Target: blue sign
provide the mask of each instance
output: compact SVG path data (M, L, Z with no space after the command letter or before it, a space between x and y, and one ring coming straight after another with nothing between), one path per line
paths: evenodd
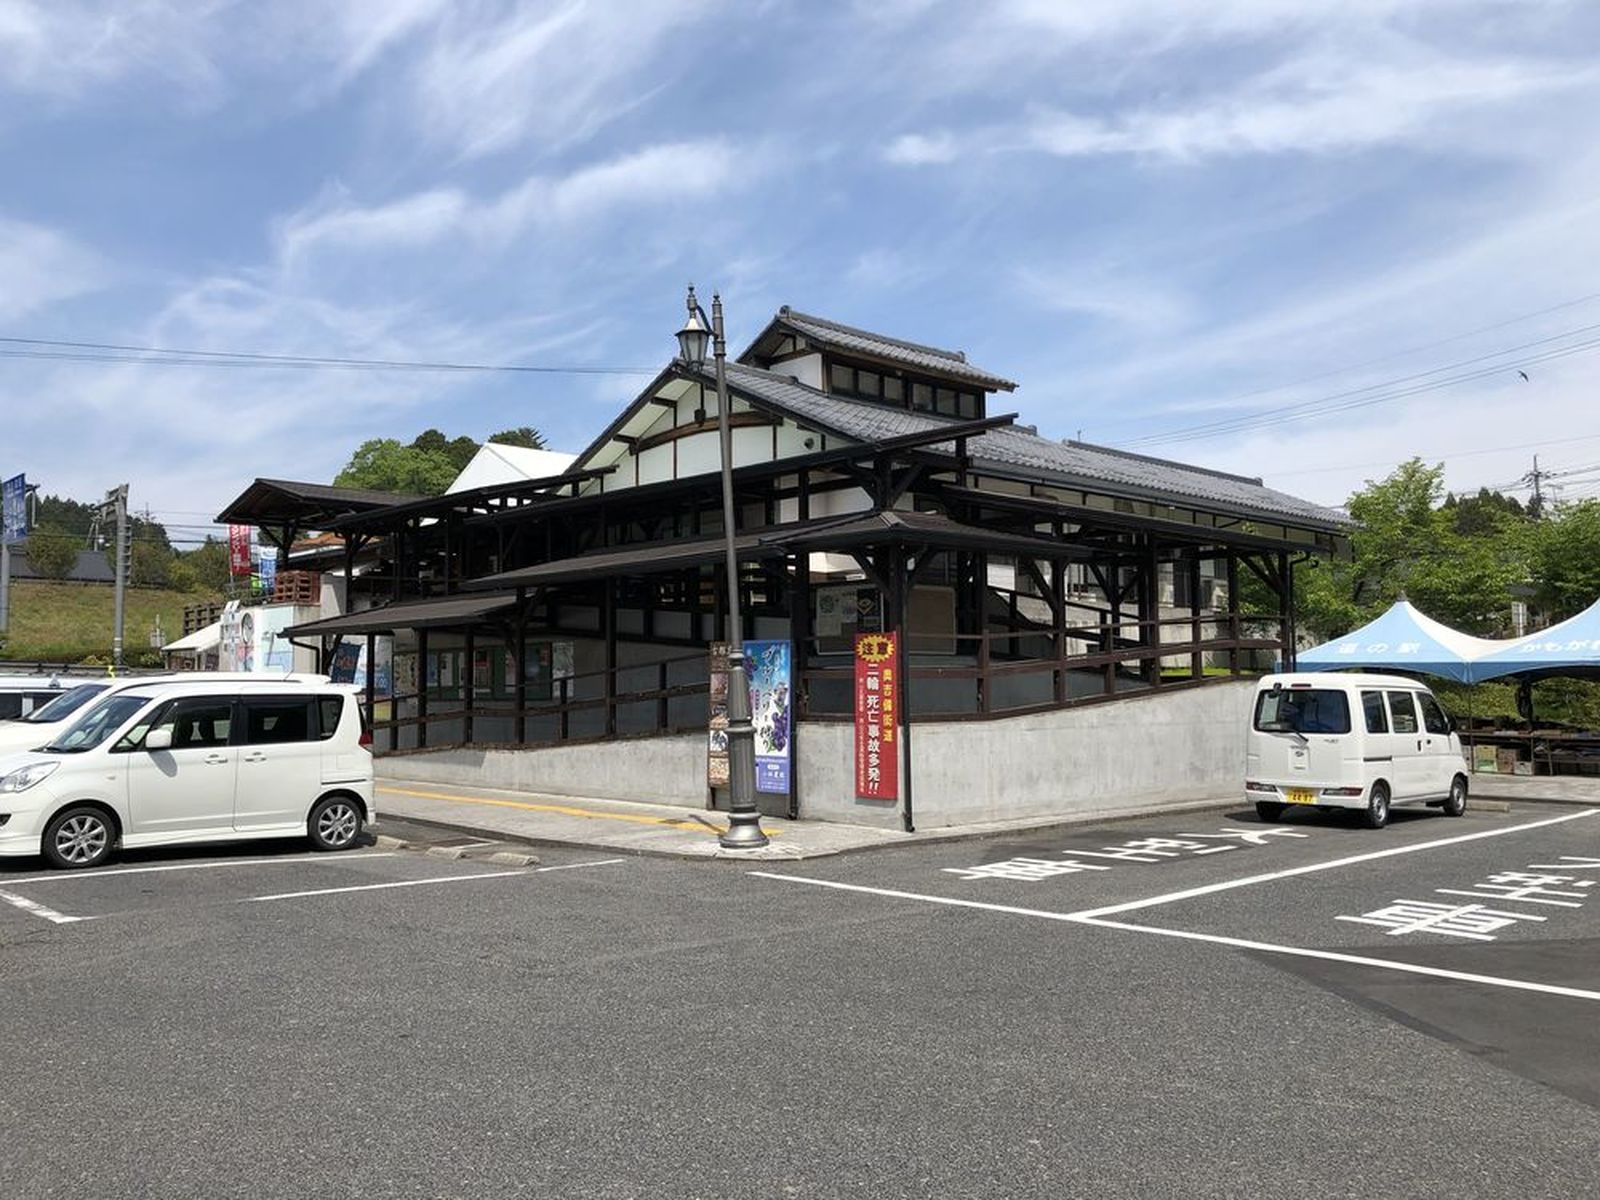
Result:
M274 590L277 570L277 556L275 551L262 553L259 565L259 574L261 589L264 596L270 598Z
M27 535L26 504L26 484L25 475L18 475L0 483L0 505L3 509L3 538L5 543L14 544L25 539Z
M791 643L787 641L745 641L744 646L755 746L756 786L758 793L789 794L791 784L792 691L791 678Z

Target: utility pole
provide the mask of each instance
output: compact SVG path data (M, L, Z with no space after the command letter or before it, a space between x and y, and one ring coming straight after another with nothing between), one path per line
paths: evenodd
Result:
M1542 519L1544 515L1544 509L1542 489L1542 482L1548 473L1540 471L1537 453L1533 457L1533 468L1528 477L1533 486L1533 506L1535 518Z
M127 505L129 485L124 483L108 492L97 516L102 521L108 514L115 523L113 664L114 670L121 670L124 659L125 592L129 573L131 549Z

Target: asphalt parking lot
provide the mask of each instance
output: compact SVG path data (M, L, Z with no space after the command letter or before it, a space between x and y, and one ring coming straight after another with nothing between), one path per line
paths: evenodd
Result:
M1297 812L1271 827L1236 809L781 864L690 862L545 849L525 868L490 861L509 847L432 830L398 830L412 846L314 856L289 843L127 855L99 873L60 875L26 863L0 864L0 953L8 999L0 1033L0 1124L7 1132L7 1196L950 1196L1575 1196L1591 1191L1600 1124L1595 1018L1600 998L1599 812L1519 803L1510 813L1402 814L1383 832Z

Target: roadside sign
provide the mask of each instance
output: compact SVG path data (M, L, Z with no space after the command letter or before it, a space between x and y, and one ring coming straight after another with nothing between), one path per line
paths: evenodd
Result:
M898 630L881 633L858 633L855 639L855 789L857 798L887 800L898 799L898 706Z
M27 535L26 504L26 475L19 474L4 481L0 486L0 505L3 509L3 539L6 544L14 544L25 539Z
M785 795L790 791L790 742L792 727L791 643L787 640L764 640L744 642L755 748L756 788L757 792Z

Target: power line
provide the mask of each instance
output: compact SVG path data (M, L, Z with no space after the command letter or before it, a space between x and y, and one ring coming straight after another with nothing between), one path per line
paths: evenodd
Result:
M1371 366L1403 358L1546 315L1600 300L1600 292L1595 292L1537 310L1469 330L1441 339L1326 371L1243 393L1224 403L1232 404L1345 374ZM1132 423L1124 421L1112 423L1111 428Z
M0 358L35 359L81 362L102 362L175 367L217 366L290 369L315 369L593 375L655 375L660 368L616 366L557 366L526 364L495 364L354 358L168 348L136 345L14 337L0 337L0 354Z
M1356 463L1306 468L1295 467L1293 474L1297 476L1398 465L1412 457L1448 462L1455 459L1508 452L1517 450L1540 448L1552 445L1569 445L1575 443L1600 439L1600 433L1534 442L1474 448L1468 450L1445 452L1418 452L1399 459L1393 458Z
M1285 424L1311 417L1330 415L1409 397L1500 374L1518 365L1531 366L1599 348L1600 336L1562 347L1556 347L1514 359L1512 363L1499 363L1429 382L1428 377L1522 351L1546 343L1600 329L1596 324L1426 371L1296 404L1280 406L1247 415L1179 429L1167 434L1153 434L1123 442L1123 448L1207 439L1233 433Z

